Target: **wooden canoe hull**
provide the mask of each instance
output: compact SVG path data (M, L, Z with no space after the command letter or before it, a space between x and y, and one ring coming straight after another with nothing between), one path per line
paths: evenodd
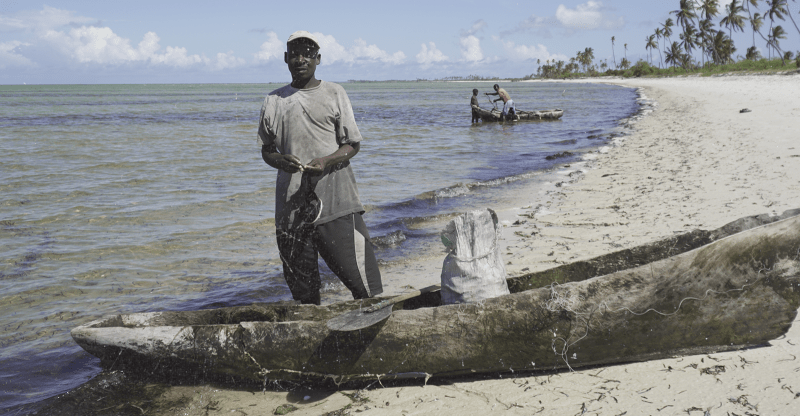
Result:
M515 121L554 121L560 119L565 111L558 109L551 109L553 110L531 111L517 111ZM483 122L494 122L501 121L501 111L494 109L491 110L478 107L474 109Z
M800 216L795 216L720 239L687 252L629 269L583 280L520 291L479 303L425 307L437 301L435 293L395 307L395 312L383 323L360 331L332 332L325 325L327 319L359 306L355 301L325 306L301 305L288 302L185 312L161 312L110 316L73 329L74 340L109 368L136 368L152 373L180 368L190 371L255 379L331 379L335 382L414 377L449 376L485 372L542 370L653 359L690 353L707 353L763 344L786 333L800 305ZM527 276L508 285L519 290L537 279ZM560 268L559 275L570 269Z

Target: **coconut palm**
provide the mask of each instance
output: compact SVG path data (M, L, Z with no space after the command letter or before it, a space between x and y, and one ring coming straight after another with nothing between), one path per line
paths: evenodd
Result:
M710 55L714 54L713 42L714 32L712 19L717 16L719 9L719 0L702 0L698 9L700 13L701 20L698 21L698 29L700 33L701 45L704 50L709 49L711 51Z
M646 49L649 50L650 54L650 59L652 65L652 50L653 48L657 48L657 44L655 40L655 34L649 36L645 38L646 44Z
M674 27L673 19L669 18L661 25L662 27L662 36L668 40L665 44L665 53L671 42L670 38L673 32L671 27Z
M672 18L668 18L662 25L662 33L665 38L667 38L668 42L671 42L670 37L673 33L672 28L674 25Z
M756 46L751 46L753 47L748 48L746 54L746 59L754 61L756 61L762 58L762 57Z
M794 20L794 19L789 8L789 5L787 1L786 6L787 14L790 18L795 27L798 32L799 33L800 33L800 29L797 24ZM798 57L800 57L799 55Z
M587 47L584 51L580 56L581 58L580 62L584 67L586 72L589 72L590 68L591 68L594 57L593 48Z
M713 39L716 33L713 27L713 22L709 19L705 19L698 22L698 39L700 48L703 52L700 56L704 58L706 54L710 55L712 60L717 61L717 55Z
M692 25L688 25L684 27L684 31L679 36L682 41L681 45L686 52L683 59L688 63L691 59L692 50L697 46L697 38L698 34L696 29Z
M670 14L675 14L676 18L676 23L684 28L692 24L694 19L697 17L695 12L694 3L690 0L680 0L679 9L670 12Z
M718 14L718 10L719 4L718 0L703 0L698 9L700 12L703 20L710 20Z
M628 58L627 57L626 52L627 54L627 43L625 43L624 46L624 59Z
M614 49L615 38L613 35L611 39L612 45L612 57L614 62L614 66L617 67L615 58Z
M660 45L660 41L662 37L662 33L663 33L660 28L656 28L654 34L656 38L656 48L659 54L660 58L660 63L659 68L663 68L663 55L661 54Z
M755 34L758 32L762 39L766 40L762 34L761 35L760 29L763 25L763 16L759 13L755 13L750 20L751 27L753 31L753 47L755 47Z
M678 42L672 42L672 43L665 53L665 60L667 64L671 64L675 66L683 62L682 53Z
M769 8L766 14L770 19L770 27L769 32L771 32L776 19L785 20L784 15L788 13L786 6L786 0L766 0Z
M764 39L767 41L767 48L770 53L768 54L771 59L771 46L770 39L772 39L772 34L776 20L785 20L784 14L787 14L786 4L786 0L765 0L767 4L768 8L765 14L766 17L769 17L770 21L770 25L768 31L767 30L768 37Z
M732 40L732 31L744 31L744 25L746 18L739 14L744 11L742 6L738 4L738 0L733 0L726 8L726 15L720 22L720 26L725 26L729 28L729 36Z
M729 37L725 35L723 31L717 31L713 39L713 43L714 47L718 54L719 64L723 64L731 61L733 55L736 50L734 46L733 42Z
M785 65L785 59L781 54L781 50L779 44L779 39L786 39L786 33L780 25L779 25L772 28L772 30L769 34L768 39L767 46L773 48L776 52L781 58L784 65Z

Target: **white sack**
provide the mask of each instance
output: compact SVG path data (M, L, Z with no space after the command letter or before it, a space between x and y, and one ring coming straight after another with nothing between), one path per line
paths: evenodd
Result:
M441 234L443 243L451 251L444 260L441 277L441 295L445 304L476 302L510 293L506 281L506 272L497 243L499 237L498 220L495 212L489 209L468 212L452 220Z

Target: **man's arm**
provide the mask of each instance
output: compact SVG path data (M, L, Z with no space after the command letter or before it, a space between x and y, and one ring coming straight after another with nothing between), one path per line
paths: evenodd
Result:
M302 168L302 163L295 155L284 155L278 152L275 144L270 144L268 145L262 145L261 154L262 152L262 159L271 167L291 173L299 172Z
M306 170L313 175L321 175L327 167L347 161L356 155L360 148L360 143L356 142L351 144L342 144L333 154L323 157L314 159L306 166Z

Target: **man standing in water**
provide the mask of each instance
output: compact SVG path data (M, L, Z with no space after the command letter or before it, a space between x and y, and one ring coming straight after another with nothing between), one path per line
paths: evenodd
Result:
M510 119L514 119L515 115L515 106L513 101L508 93L504 89L500 88L498 84L494 84L495 93L485 93L485 95L499 95L498 99L493 100L494 103L501 100L505 103L502 111L502 120Z
M477 99L478 93L478 89L473 89L473 95L471 98L472 119L472 123L477 123L479 120L479 116L477 110L475 109L479 107L478 97Z
M354 175L349 160L358 153L362 137L356 124L350 101L345 91L340 85L315 79L315 71L321 60L318 41L310 32L298 31L289 36L284 59L292 76L291 84L270 92L262 105L258 135L263 160L278 171L276 189L275 220L277 241L285 278L294 299L309 304L320 304L320 278L318 264L318 254L357 299L369 298L382 293L381 277L366 227L361 215L365 211L360 201Z

